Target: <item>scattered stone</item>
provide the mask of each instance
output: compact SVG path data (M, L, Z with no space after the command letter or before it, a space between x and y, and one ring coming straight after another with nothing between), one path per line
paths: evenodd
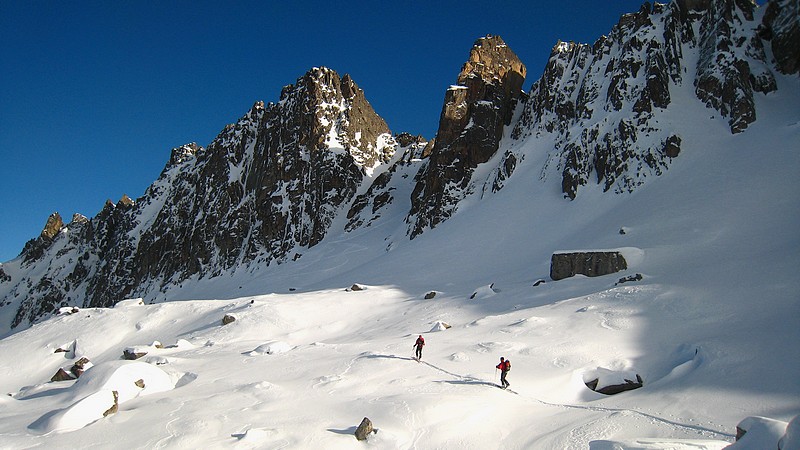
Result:
M57 372L51 379L52 382L66 381L70 381L76 379L72 375L68 373L62 368L60 368Z
M222 326L227 325L237 320L236 319L234 316L232 316L227 314L223 317L222 322Z
M134 382L134 384L138 387L142 389L146 388L145 387L145 383L143 379L140 379Z
M427 300L432 299L436 296L436 292L434 291L429 291L423 298Z
M535 287L537 287L545 283L545 280L541 279L539 279L532 285Z
M354 434L359 441L367 440L367 436L371 433L378 431L373 428L372 422L365 416L361 423L356 430Z
M622 254L618 252L599 251L592 252L554 253L551 258L551 264L550 275L553 280L556 281L579 274L591 277L606 275L627 269L627 263Z

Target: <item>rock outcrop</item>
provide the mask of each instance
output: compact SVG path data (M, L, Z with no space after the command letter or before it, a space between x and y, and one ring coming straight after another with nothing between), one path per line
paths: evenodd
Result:
M580 252L554 253L551 258L550 277L555 281L574 276L580 274L591 277L600 276L618 272L627 269L627 263L623 255L618 252Z
M438 132L426 164L415 179L416 185L413 192L411 209L406 220L409 225L409 234L412 239L427 228L432 228L455 212L458 203L470 190L470 182L474 168L490 159L498 149L504 128L510 125L514 109L519 99L524 96L522 89L526 74L525 66L499 36L487 36L476 41L457 79L457 83L446 91L444 104L440 117Z

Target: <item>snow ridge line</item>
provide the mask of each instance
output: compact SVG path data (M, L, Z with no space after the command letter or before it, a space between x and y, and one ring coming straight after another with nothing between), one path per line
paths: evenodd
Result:
M619 408L610 408L599 406L588 406L569 404L553 403L544 401L532 396L522 395L515 391L510 392L537 402L546 406L567 408L570 409L580 409L588 411L615 413L631 413L678 428L682 428L695 431L710 433L716 437L734 438L735 435L704 427L697 425L690 425L662 418L658 416L633 409ZM425 361L419 361L429 367L461 380L456 384L481 384L495 387L498 385L470 376L465 376L448 371Z

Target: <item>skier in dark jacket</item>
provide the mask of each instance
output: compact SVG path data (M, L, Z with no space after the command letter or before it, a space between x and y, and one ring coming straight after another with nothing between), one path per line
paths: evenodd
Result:
M420 335L419 335L413 347L417 348L416 349L416 356L417 360L421 360L422 356L422 349L425 344L424 338Z
M510 371L511 367L510 360L505 360L505 358L501 356L500 363L495 367L501 371L501 375L500 379L502 386L500 386L504 389L510 386L510 384L506 379L508 371Z

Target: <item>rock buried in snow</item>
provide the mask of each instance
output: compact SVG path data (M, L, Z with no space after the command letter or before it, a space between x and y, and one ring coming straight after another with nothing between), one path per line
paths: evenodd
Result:
M288 343L281 341L271 341L260 345L255 349L251 351L246 353L248 356L269 355L283 353L290 351L292 347Z
M365 289L365 288L357 284L353 284L350 288L345 291L349 291L347 292L355 291L361 291Z
M123 358L126 360L135 360L140 358L146 355L148 353L146 352L137 351L133 348L125 348L123 351Z
M76 378L81 376L84 372L84 371L92 366L92 364L88 358L83 357L74 363L75 364L71 367L70 371Z
M587 387L593 391L607 395L614 395L626 391L641 388L643 385L643 381L640 375L630 371L616 371L598 367L597 369L584 373L584 382Z
M103 413L103 417L107 417L109 415L117 413L119 408L119 395L117 391L112 391L113 399L113 404L109 409L104 412Z
M441 321L437 321L431 330L431 332L443 331L450 328L452 326L445 322Z
M222 321L222 326L227 325L237 320L236 319L234 316L226 314L223 318Z
M641 281L643 278L642 274L638 273L637 274L624 277L620 278L616 284L615 282L615 286L629 282L632 282Z
M372 422L365 416L361 423L357 428L354 434L359 441L367 440L367 436L371 433L378 431L373 428Z
M50 381L52 382L69 381L75 380L75 377L67 372L62 368L60 368L53 377L52 377Z
M431 291L426 294L425 293L424 299L429 300L429 299L433 299L436 295L436 293L435 291Z
M475 290L469 298L472 299L479 299L488 298L493 296L499 291L494 288L494 283L491 284L486 286L479 287Z

